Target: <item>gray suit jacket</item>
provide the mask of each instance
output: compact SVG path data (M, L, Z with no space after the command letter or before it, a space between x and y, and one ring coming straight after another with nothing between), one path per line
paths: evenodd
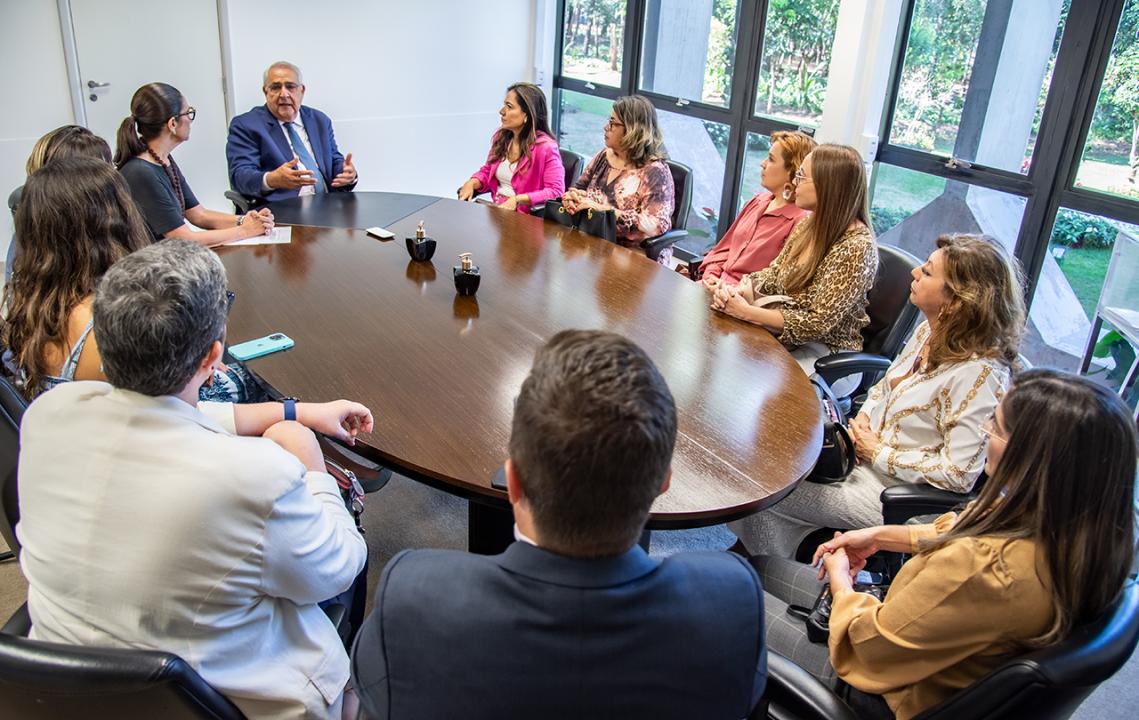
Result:
M406 551L394 557L385 569L377 589L373 611L360 632L352 655L353 675L364 716L372 718L649 718L744 718L759 699L767 677L763 627L763 593L756 572L740 558L730 553L686 553L657 561L637 546L621 556L592 560L567 558L518 541L498 557L443 550Z

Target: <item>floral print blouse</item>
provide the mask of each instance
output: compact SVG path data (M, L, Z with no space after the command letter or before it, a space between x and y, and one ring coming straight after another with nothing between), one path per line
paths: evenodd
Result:
M591 160L573 187L585 190L592 200L609 204L616 209L616 230L618 243L627 246L637 246L643 240L661 235L672 228L672 215L674 207L674 185L671 172L663 160L655 160L640 168L627 167L619 172L612 181L608 181L610 168L605 149Z

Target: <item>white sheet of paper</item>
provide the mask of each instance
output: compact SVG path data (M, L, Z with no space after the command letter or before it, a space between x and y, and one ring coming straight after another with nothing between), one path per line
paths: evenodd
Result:
M269 235L263 235L228 243L227 246L243 246L273 244L287 244L291 242L291 226L279 226L273 228Z

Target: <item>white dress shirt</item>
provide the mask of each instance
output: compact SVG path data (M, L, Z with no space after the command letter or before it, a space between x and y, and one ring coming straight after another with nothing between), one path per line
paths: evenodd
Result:
M295 118L292 122L310 156L315 159L316 155L311 145L308 134L304 127L299 107ZM319 168L307 168L303 162L299 160L300 154L296 152L291 136L283 121L277 120L281 130L294 154L298 156L297 169L311 170L315 174L320 173ZM297 196L313 195L316 191L316 185L307 185L299 188ZM267 181L268 172L263 175L262 184L262 189L266 194L272 190ZM327 182L331 183L331 178L327 178Z
M97 382L72 382L45 393L30 406L23 418L19 466L21 566L28 580L33 639L70 644L164 650L179 655L250 717L322 718L336 712L349 674L348 658L335 629L316 603L346 590L364 565L367 549L330 475L307 471L297 458L265 438L236 436L231 404L203 403L197 409L172 396L150 397Z

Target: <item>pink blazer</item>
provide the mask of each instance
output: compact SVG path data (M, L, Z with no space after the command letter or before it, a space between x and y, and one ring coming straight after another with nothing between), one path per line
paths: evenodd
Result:
M530 206L520 205L516 208L518 212L528 213L534 208L543 207L547 200L557 198L563 195L565 190L565 172L557 143L546 134L539 132L536 141L530 148L530 159L524 156L520 159L511 183L515 193L528 195L531 201ZM490 192L494 203L500 204L508 198L498 194L498 184L496 172L501 161L488 156L487 161L472 177L478 180L482 189Z

